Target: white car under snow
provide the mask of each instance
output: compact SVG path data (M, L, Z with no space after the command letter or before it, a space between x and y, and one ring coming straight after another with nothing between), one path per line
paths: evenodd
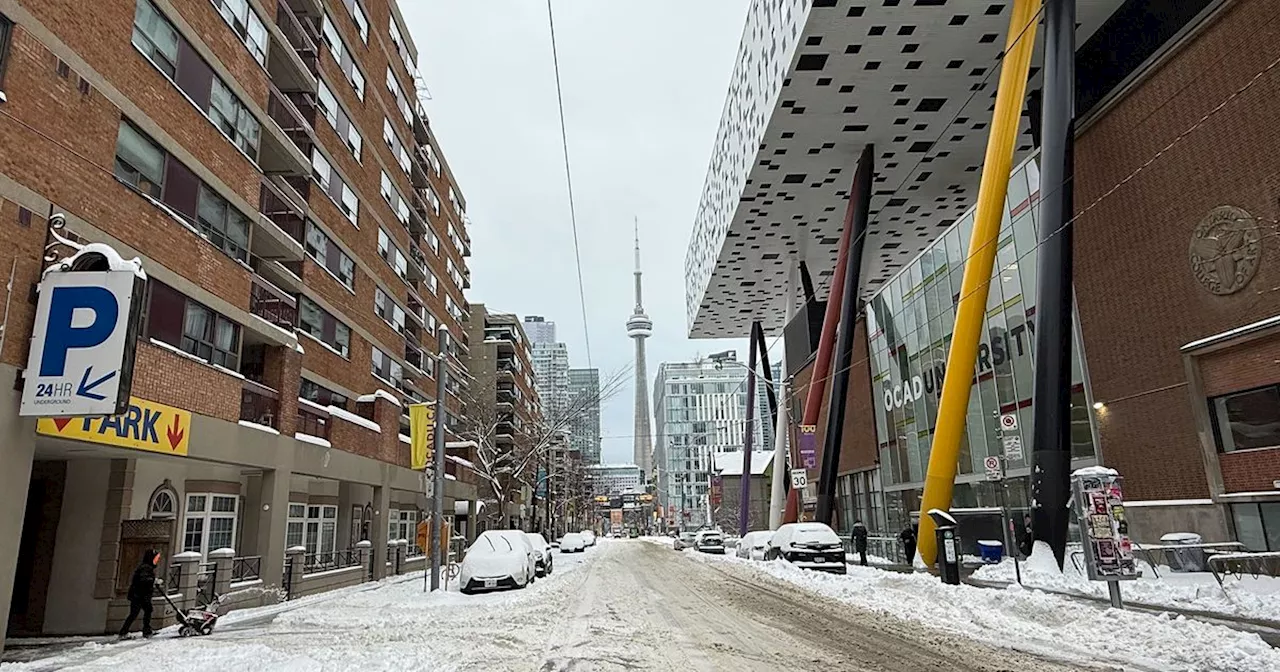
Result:
M749 532L740 539L736 547L736 557L754 560L764 560L768 550L770 540L773 535L771 530Z
M568 533L559 541L559 548L562 553L578 553L585 551L585 541L579 533Z
M479 591L506 588L521 589L536 579L536 552L522 532L517 530L492 530L482 533L468 549L461 566L460 575L460 589L462 593L469 594Z

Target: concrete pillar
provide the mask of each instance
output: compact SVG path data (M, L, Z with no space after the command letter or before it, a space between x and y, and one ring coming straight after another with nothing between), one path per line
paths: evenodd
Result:
M111 599L116 597L116 584L120 550L119 545L122 521L130 517L129 513L136 462L131 459L112 459L110 463L107 494L104 511L94 597L100 599Z
M467 524L466 535L468 546L475 541L477 535L478 519L479 514L477 504L477 500L473 499L467 501Z
M386 567L389 531L388 526L388 511L390 507L390 497L391 489L387 484L373 487L373 500L374 514L369 537L372 543L373 557L373 576L375 580L384 578L386 573Z
M5 412L0 417L0 462L5 466L0 471L0 536L6 543L0 544L0 607L7 623L12 595L22 530L25 514L35 443L34 420L17 416L20 395L9 386L2 386L8 388L0 392L0 406ZM5 633L0 629L0 649L4 645ZM12 367L1 367L7 373L12 371Z
M215 595L224 595L230 591L231 577L235 554L234 548L221 548L209 552L208 556L214 565L214 584L213 593L208 596L211 600Z
M356 544L356 549L359 556L360 565L362 569L361 580L362 582L371 578L375 580L385 577L385 560L380 561L376 557L380 554L373 553L373 543L367 540L362 540ZM383 563L381 568L378 566L379 562ZM381 556L385 559L385 553ZM374 563L372 567L370 563Z
M404 566L407 556L409 541L406 539L399 539L397 542L395 567L396 569L395 573L398 575L404 573Z
M255 552L262 557L260 573L263 578L264 585L280 585L283 576L288 512L290 471L286 468L263 471L257 495L258 507L252 512L246 511L246 519L253 515L258 517L255 544Z
M285 570L289 572L289 580L288 582L289 590L284 599L292 599L293 596L298 595L301 588L301 582L303 577L306 549L302 546L295 546L287 549L285 552L286 557Z
M198 576L201 559L200 553L192 551L180 553L173 556L172 561L179 572L177 591L182 595L181 600L176 601L181 609L188 609L197 604Z

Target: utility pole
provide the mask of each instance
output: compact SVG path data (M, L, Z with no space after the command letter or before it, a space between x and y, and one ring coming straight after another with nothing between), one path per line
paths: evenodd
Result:
M448 368L447 353L448 327L441 324L437 331L438 353L438 364L436 372L436 406L433 448L434 456L433 513L429 534L431 551L431 592L440 589L440 571L442 559L446 557L441 546L441 530L444 519L445 457L445 407L446 379Z

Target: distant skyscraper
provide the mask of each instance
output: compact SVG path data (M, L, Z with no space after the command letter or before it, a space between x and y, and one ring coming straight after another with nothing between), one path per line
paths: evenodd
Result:
M772 451L774 447L775 427L770 412L768 401L768 388L762 375L757 380L757 388L758 404L756 412L757 421L760 425L762 441L760 445L753 446L753 451L765 450ZM771 374L776 397L776 390L782 374L781 369L781 363L774 363L771 368Z
M626 325L628 336L635 341L635 387L633 459L636 465L640 467L643 479L647 481L650 477L652 450L645 348L645 340L652 335L653 323L644 311L642 304L642 277L637 219L635 234L635 263L634 278L635 308Z
M526 334L532 343L537 344L550 344L556 342L556 323L553 321L548 321L543 316L525 316L523 326Z
M533 342L532 353L535 384L541 401L544 419L550 424L558 424L563 422L569 409L569 357L565 343L549 342ZM559 429L567 429L566 425Z
M654 401L656 434L655 451L659 471L657 495L659 503L670 513L674 513L674 523L686 527L697 527L708 522L709 509L708 494L715 453L742 451L747 410L746 367L735 359L727 359L719 363L708 359L695 362L665 362L659 365L654 388ZM761 425L768 424L766 410L765 422L757 422L753 449L760 449L762 440Z
M572 408L581 409L570 422L570 448L580 451L583 465L599 465L601 448L600 409L600 385L598 369L569 369L569 403Z

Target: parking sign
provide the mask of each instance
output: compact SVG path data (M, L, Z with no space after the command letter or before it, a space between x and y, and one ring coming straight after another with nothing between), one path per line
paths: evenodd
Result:
M143 285L134 272L125 270L50 272L41 281L20 412L24 416L88 416L121 414L128 408L135 335L131 327L136 323L137 290Z
M987 481L1001 481L1004 477L1004 471L999 457L994 456L984 457L984 469Z

